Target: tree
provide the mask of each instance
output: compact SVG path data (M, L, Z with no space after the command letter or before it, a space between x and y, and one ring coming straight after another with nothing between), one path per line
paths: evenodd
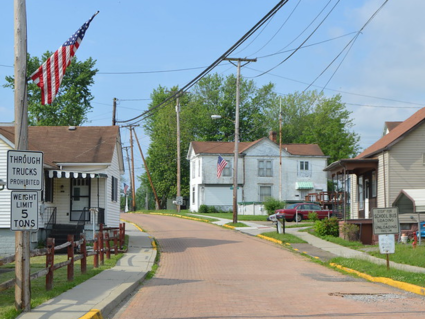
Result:
M75 56L67 69L55 99L51 105L41 105L41 89L30 80L28 84L28 120L30 125L37 126L77 126L87 122L87 114L93 107L89 104L94 98L90 91L90 86L94 84L94 77L98 71L94 66L96 61L90 58L80 63ZM28 77L45 61L53 54L48 51L40 58L36 57L31 57L28 53L27 58L27 75ZM7 83L3 86L14 89L14 76L6 76Z
M331 163L340 159L353 157L359 152L359 136L351 130L354 125L350 116L351 112L346 109L345 104L341 102L341 96L337 95L330 98L324 97L323 93L318 93L315 91L301 93L297 92L284 96L280 101L276 101L274 106L269 113L269 121L273 122L273 130L279 132L279 122L278 122L280 104L282 108L283 123L282 128L282 143L299 143L318 144L322 150L324 154L330 156L328 163Z
M234 141L234 127L236 91L236 79L233 74L225 78L217 74L204 77L194 88L193 92L180 97L181 109L180 113L181 179L181 196L189 196L189 187L190 183L189 174L190 169L189 162L185 160L188 150L191 141ZM175 197L177 192L177 157L175 100L169 102L154 110L153 108L177 91L176 87L169 89L160 86L151 93L152 102L150 106L152 113L146 120L144 128L150 139L150 143L146 160L154 186L161 203L161 208L165 205L166 199ZM259 89L255 86L253 81L247 81L242 79L240 87L240 141L251 141L267 136L269 127L265 115L265 109L270 106L275 95L272 91L274 85L270 84ZM213 121L210 116L217 113L230 120ZM142 185L146 188L147 179L142 179Z

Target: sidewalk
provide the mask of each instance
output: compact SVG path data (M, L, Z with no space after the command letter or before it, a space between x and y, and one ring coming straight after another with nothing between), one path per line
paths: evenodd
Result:
M137 288L146 275L151 269L154 263L157 251L152 245L152 240L149 235L143 232L131 223L126 223L126 232L129 236L129 244L128 251L119 261L115 267L104 271L81 284L35 308L28 312L22 314L17 318L26 319L46 318L59 319L94 318L102 318L102 314L110 313L118 304Z

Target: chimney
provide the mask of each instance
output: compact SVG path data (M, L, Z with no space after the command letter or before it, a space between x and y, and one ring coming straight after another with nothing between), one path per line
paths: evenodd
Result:
M277 141L277 133L274 131L270 131L269 134L269 138L272 142L276 143Z

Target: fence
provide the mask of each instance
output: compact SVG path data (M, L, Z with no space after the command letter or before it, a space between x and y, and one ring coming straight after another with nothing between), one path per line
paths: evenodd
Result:
M103 266L105 254L108 260L112 250L116 256L120 252L126 252L123 250L125 239L125 222L114 228L103 228L102 224L99 231L95 236L95 239L87 241L82 233L79 241L74 241L74 235L68 235L67 243L55 247L54 238L47 238L47 248L34 250L30 252L30 257L42 256L46 255L46 268L30 275L30 281L42 276L46 276L46 290L51 290L53 287L53 275L54 271L63 267L67 266L67 281L73 281L74 277L74 265L76 261L81 260L80 266L82 275L87 272L87 257L93 256L93 268L99 268L99 261ZM68 260L54 265L55 251L66 249L67 249ZM0 291L8 289L15 285L15 278L0 284ZM15 254L7 257L0 259L0 266L11 263L15 261ZM87 251L87 243L93 243L93 251ZM75 249L79 246L79 254L75 255ZM114 243L111 249L111 242ZM113 235L109 236L111 232Z

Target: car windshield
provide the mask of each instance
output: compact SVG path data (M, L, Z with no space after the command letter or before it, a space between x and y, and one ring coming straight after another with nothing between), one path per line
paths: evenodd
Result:
M289 204L291 205L287 205L286 208L289 209L295 208L298 204Z

